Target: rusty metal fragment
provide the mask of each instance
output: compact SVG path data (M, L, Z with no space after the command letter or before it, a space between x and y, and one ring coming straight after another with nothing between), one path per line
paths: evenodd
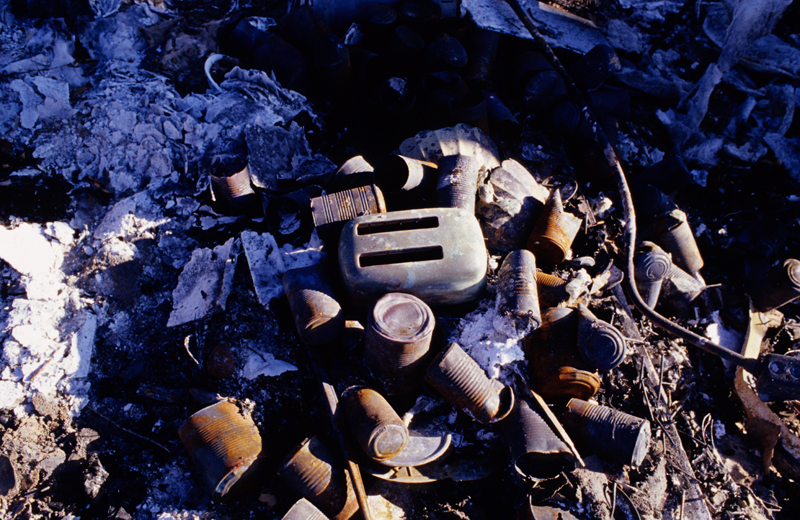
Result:
M555 307L569 298L569 295L566 290L567 281L564 280L554 275L537 270L536 278L537 288L540 304L540 308L546 308Z
M561 198L560 190L553 190L544 209L534 225L526 248L533 252L535 256L543 262L553 264L561 262L571 257L571 246L578 232L581 228L582 219L574 216L564 210Z

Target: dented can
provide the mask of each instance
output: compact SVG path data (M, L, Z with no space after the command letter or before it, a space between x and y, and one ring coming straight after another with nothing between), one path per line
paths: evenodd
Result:
M537 220L530 235L526 249L530 250L540 260L545 263L555 264L563 261L571 256L571 246L581 227L582 220L563 210L560 190L553 190L541 214Z
M514 393L512 389L496 380L488 378L482 368L457 343L451 343L436 356L429 366L425 374L425 381L451 403L460 408L472 418L484 424L493 423L503 419L512 411L514 404Z
M302 441L280 464L278 474L298 493L307 499L321 511L333 520L347 520L353 517L359 508L355 493L349 475L320 440L315 437L310 437Z
M315 506L305 498L301 498L288 510L281 520L329 520L327 516L323 513Z
M517 473L523 478L536 481L554 477L567 468L572 464L574 457L568 446L557 434L539 411L531 407L527 400L518 400L514 409L505 422L505 435L511 454L512 463Z
M667 276L672 265L669 255L654 243L645 241L637 248L634 260L634 274L637 290L647 306L652 309L656 306L660 293L663 281Z
M577 442L595 451L601 456L625 465L636 467L640 465L647 454L651 435L650 425L648 421L606 406L603 406L579 399L572 399L568 403L562 417L564 427Z
M683 211L677 209L663 214L656 218L652 226L654 241L660 245L665 252L670 253L674 264L692 275L700 271L704 264L686 215Z
M620 332L610 324L598 319L584 304L578 304L579 315L578 326L578 348L584 360L592 366L601 370L608 370L619 366L625 358L626 341Z
M760 312L766 312L775 309L800 297L800 261L796 259L787 259L757 275L749 277L749 292L754 308Z
M334 342L341 337L344 327L345 320L341 306L337 300L324 265L316 264L311 266L288 270L283 276L282 281L290 306L300 338L306 344L313 347L321 346Z
M437 207L462 208L471 214L475 214L475 200L476 196L479 165L475 159L469 156L461 155L449 155L441 158L438 163L439 175L436 191L436 201Z
M388 396L408 394L419 387L426 359L431 343L435 326L435 316L426 303L413 295L402 293L389 293L380 298L373 306L370 312L365 342L364 364L382 384Z
M407 427L397 413L381 394L376 391L366 387L354 386L347 389L342 393L341 400L344 415L351 430L362 449L369 457L376 461L384 461L392 458L402 451L410 439Z
M507 316L518 331L525 331L534 330L541 325L541 320L536 279L537 274L534 255L530 251L524 250L515 250L506 256L498 273L497 314Z
M220 401L195 413L180 427L178 434L189 454L203 481L212 492L215 499L226 499L246 484L247 478L257 472L262 451L262 441L257 428L249 415L245 415L236 404L228 401Z

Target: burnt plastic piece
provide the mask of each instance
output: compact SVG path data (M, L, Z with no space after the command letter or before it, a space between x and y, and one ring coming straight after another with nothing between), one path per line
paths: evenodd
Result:
M621 63L613 48L607 45L602 44L596 46L582 57L568 67L567 70L575 83L580 89L587 90L592 90L597 88L621 69Z
M796 259L788 259L773 266L767 270L748 277L748 289L754 308L760 312L766 312L780 307L800 297L800 261Z
M461 303L477 299L485 287L488 263L482 234L476 218L468 211L458 208L428 208L362 216L348 222L342 232L338 250L339 263L344 283L352 299L359 303L370 303L385 293L400 291L415 295L430 305Z
M281 520L330 520L320 510L305 498L301 498L292 506L282 518Z
M656 218L652 226L653 232L653 241L660 245L665 252L671 254L673 263L691 275L695 274L703 267L704 263L688 221L686 214L680 210L673 210Z
M651 436L650 425L648 421L606 406L599 405L578 399L571 399L567 405L562 417L563 424L568 433L580 444L598 453L602 457L626 465L636 467L640 465L647 454Z
M641 243L637 249L634 260L635 278L637 289L645 303L651 309L655 308L659 298L663 281L667 276L672 265L669 255L654 243L645 241Z
M353 517L358 510L358 504L349 475L329 450L314 436L306 439L285 458L279 467L278 474L288 483L290 487L307 499L332 520L347 520Z
M435 317L426 303L414 296L403 293L389 293L380 298L370 311L365 343L364 364L380 382L387 395L392 396L409 394L419 388L435 325Z
M436 206L444 208L462 208L471 214L475 214L475 200L476 196L479 165L475 159L469 156L461 155L443 156L438 162L439 176L436 191Z
M481 367L456 343L452 343L436 356L429 366L425 374L425 381L449 401L475 420L484 424L493 423L503 419L512 411L515 399L512 389L496 380L489 379Z
M286 271L282 279L285 290L300 338L306 344L313 347L318 347L332 343L341 337L345 321L341 306L335 297L325 266L318 264L310 266Z
M541 324L541 318L536 280L536 265L534 255L526 250L517 250L507 254L498 273L497 304L497 314L507 316L517 331L524 332L537 329Z
M537 481L554 477L574 464L574 457L568 446L564 442L556 433L544 417L525 400L519 400L505 423L506 427L505 434L511 454L512 462L516 471L523 479Z
M344 391L341 397L343 413L351 430L362 449L369 457L376 461L382 461L393 458L407 445L409 438L409 433L404 423L384 397L374 390L363 387L350 387Z
M578 310L580 316L578 322L578 348L584 360L592 366L601 370L608 370L618 366L624 361L626 345L625 340L621 333L610 324L599 319L591 313L585 305L579 303Z
M238 490L247 485L247 479L258 470L258 462L262 452L262 442L258 429L249 416L245 416L237 405L228 401L220 401L193 414L180 428L178 433L203 481L213 494L215 499L225 499L235 495Z
M533 252L536 257L544 263L555 264L563 261L571 256L571 246L582 224L582 220L565 211L562 204L560 190L553 190L544 209L535 224L528 241L527 249Z
M382 192L376 185L370 185L353 188L347 190L313 198L310 202L311 212L314 224L321 239L327 244L331 245L333 250L338 242L342 228L346 222L358 217L386 212L386 205Z

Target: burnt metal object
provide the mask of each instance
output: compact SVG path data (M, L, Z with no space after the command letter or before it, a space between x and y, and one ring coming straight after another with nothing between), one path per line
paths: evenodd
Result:
M619 58L613 48L607 45L602 44L596 46L566 69L578 88L585 90L592 90L597 88L621 69L621 64Z
M597 452L600 456L622 464L637 467L641 464L647 454L651 435L650 425L648 421L609 407L578 399L571 399L567 405L562 416L564 426L577 442Z
M498 315L507 316L517 331L522 332L534 330L541 325L541 319L536 278L536 269L535 256L528 250L516 250L508 254L504 260L498 272L497 307Z
M468 61L467 51L458 39L446 33L441 33L432 40L427 49L429 66L432 70L441 70L458 69L464 67Z
M490 130L500 137L500 139L515 142L520 138L522 131L522 127L514 115L498 96L493 93L485 92L484 95L486 103L486 107Z
M288 510L281 520L329 520L327 516L323 513L315 506L305 498L301 498Z
M363 156L359 155L350 158L341 165L324 184L329 193L338 192L367 185L372 184L374 166L365 160Z
M800 297L800 261L796 259L788 259L771 267L765 271L758 272L748 277L748 289L754 308L760 312L766 312L780 307Z
M328 244L336 245L344 223L358 217L386 212L386 204L382 192L376 185L371 184L366 186L362 186L313 198L310 201L311 213L314 224L321 239Z
M232 496L247 483L247 479L257 472L262 451L262 442L257 428L249 415L245 415L237 405L228 401L220 401L193 414L177 431L203 481L213 494L214 499L226 499Z
M697 274L704 264L686 215L683 211L677 209L656 217L652 226L653 232L653 241L659 244L665 252L670 253L674 264L681 268L691 275Z
M526 400L520 398L505 423L505 435L511 454L512 463L516 472L525 479L536 481L554 477L574 464L574 457L570 449L536 408L531 406Z
M527 249L533 252L536 257L544 263L554 264L562 262L571 256L571 246L582 224L583 220L565 211L562 204L560 190L553 190L541 214L535 224L528 240Z
M462 155L443 156L438 162L439 176L436 189L436 206L444 208L462 208L471 214L475 214L475 201L477 188L478 170L479 166L473 157Z
M756 381L756 389L761 400L765 402L796 400L800 392L800 358L792 356L769 354L760 359L761 369Z
M479 128L485 133L489 134L489 126L487 110L485 99L483 95L476 93L469 93L466 95L452 99L449 103L449 109L450 115L454 122L467 124L471 126Z
M411 191L421 187L429 182L437 173L438 166L434 163L419 160L392 153L381 158L376 162L373 174L375 183L384 193L391 193L397 191Z
M403 293L389 293L380 298L370 311L365 343L364 364L381 383L388 396L410 394L420 386L428 351L430 347L435 325L435 319L432 311L425 302L414 296Z
M314 436L302 441L280 464L278 474L298 493L307 499L332 520L347 520L353 517L359 508L350 477L322 442Z
M325 267L319 263L311 266L289 270L283 275L282 281L290 306L300 338L304 343L312 347L319 347L336 341L342 335L345 321L341 306L336 298Z
M516 75L516 84L522 96L524 105L530 110L537 111L544 109L563 98L567 92L564 81L544 56L537 52L529 52L520 55Z
M625 358L626 343L624 338L618 330L610 324L598 319L584 304L578 304L579 317L578 322L578 348L584 360L592 366L601 370L608 370L619 366Z
M672 264L669 255L654 243L645 241L641 243L637 250L634 260L636 284L638 291L649 308L655 308L660 294L663 280L667 277Z
M540 303L540 308L556 307L560 303L567 300L569 296L566 290L566 281L552 274L537 271L536 278L538 295Z
M368 304L387 292L399 291L415 295L430 305L461 303L477 299L485 287L488 263L486 250L479 224L472 213L459 208L427 208L362 216L348 222L342 232L338 250L339 264L343 281L349 294L356 303Z
M499 381L488 378L482 368L457 343L452 343L438 354L431 363L425 373L425 381L449 401L475 420L484 424L494 423L503 419L512 411L515 399L513 390Z
M485 89L490 85L494 68L494 64L498 47L500 33L478 27L470 27L467 32L467 42L466 46L469 57L464 76L467 82L476 87Z
M268 217L271 231L277 236L292 242L303 237L307 237L313 227L312 217L310 207L310 201L314 198L319 196L324 192L320 186L311 185L290 193L269 200L265 212Z
M218 176L210 173L210 178L215 194L221 195L232 208L242 210L253 204L257 200L257 196L251 185L249 166L245 164L243 168L236 171L230 175L224 175Z
M351 430L362 449L372 460L379 461L391 459L402 451L409 441L409 433L404 423L392 407L380 393L368 387L350 387L343 392L341 398L341 405L346 420Z
M671 312L679 316L706 288L705 284L679 267L673 264L669 269L665 278L662 283L661 294L660 300L662 305Z

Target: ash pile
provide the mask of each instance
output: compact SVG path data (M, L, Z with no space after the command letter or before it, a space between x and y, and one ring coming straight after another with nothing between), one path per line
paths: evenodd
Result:
M787 2L458 1L205 3L0 1L0 145L2 309L0 391L0 511L6 518L198 518L526 518L794 518L800 474L800 376L798 306L800 279L798 78L798 7Z

